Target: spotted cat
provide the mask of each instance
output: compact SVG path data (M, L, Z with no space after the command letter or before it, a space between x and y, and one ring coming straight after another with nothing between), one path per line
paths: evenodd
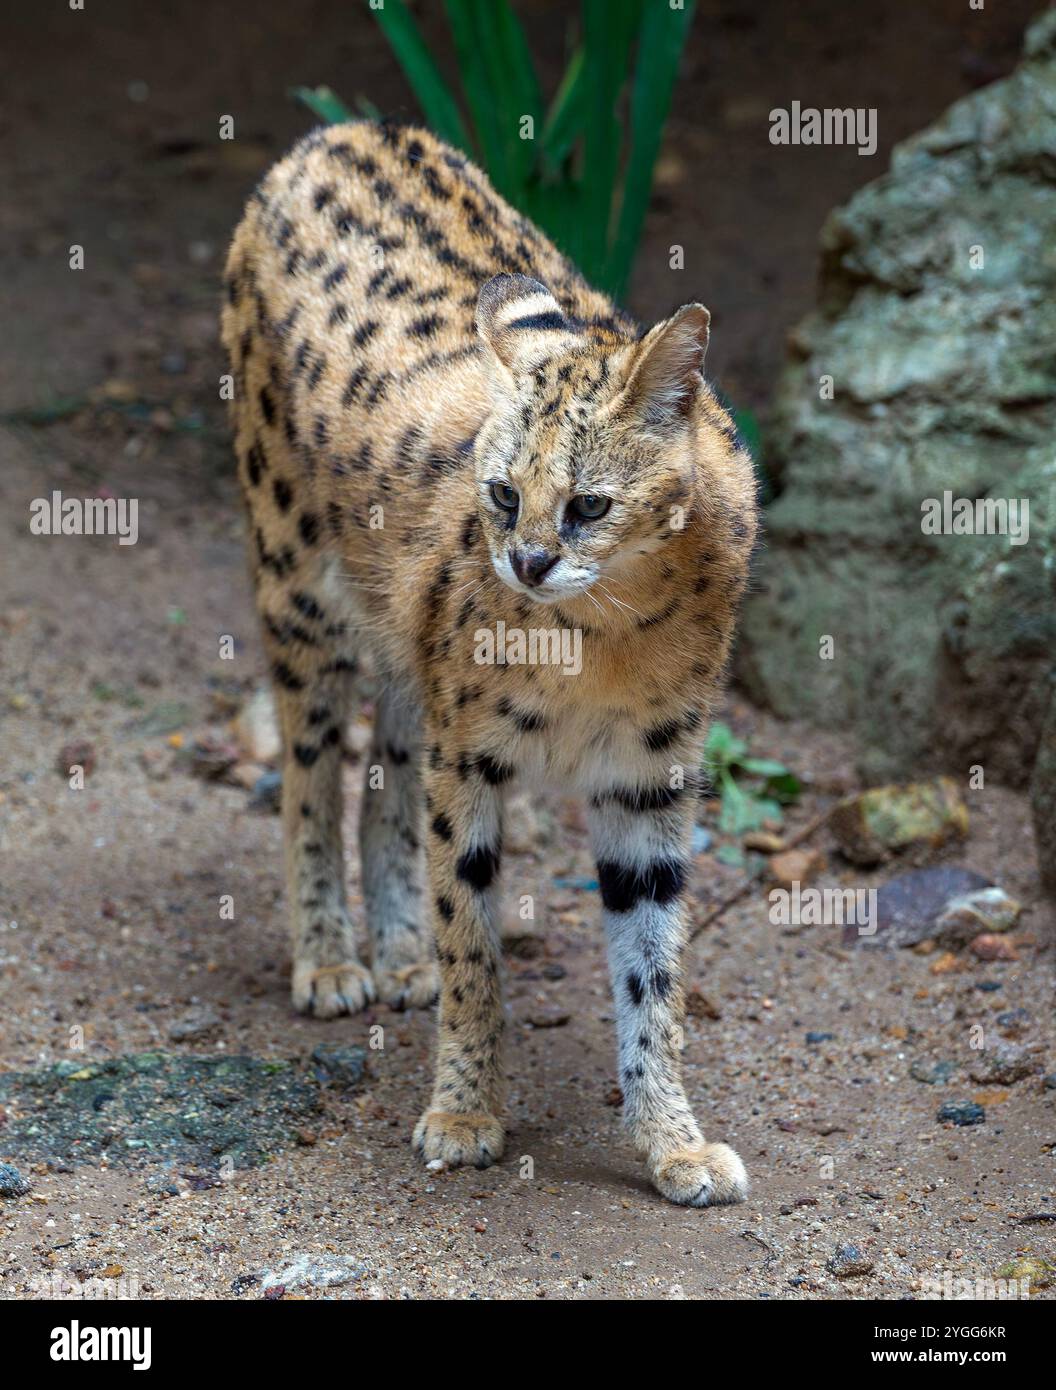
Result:
M249 203L227 259L222 335L232 363L237 461L250 519L253 577L284 741L283 806L295 1008L322 1018L359 1010L376 998L398 1008L440 1001L435 1090L413 1138L425 1161L486 1166L503 1155L503 1011L497 913L505 791L517 781L543 782L586 799L611 966L625 1119L659 1190L672 1201L700 1206L744 1197L745 1168L729 1146L705 1142L684 1093L679 1060L687 864L706 721L723 671L757 522L752 469L731 420L701 376L710 315L694 302L646 332L586 282L534 226L502 201L477 167L424 130L361 122L315 131L269 172ZM371 945L370 966L360 959L346 902L341 827L341 748L353 679L364 652L370 652L379 689L360 828L363 895ZM576 637L581 662L501 660L487 638L539 634Z

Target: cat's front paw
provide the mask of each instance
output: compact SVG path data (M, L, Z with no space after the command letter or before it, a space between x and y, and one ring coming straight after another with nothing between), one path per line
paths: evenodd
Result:
M748 1190L748 1179L743 1163L735 1151L724 1143L697 1145L669 1152L652 1164L653 1183L661 1194L674 1203L699 1207L737 1203L745 1200Z
M424 1008L434 1003L439 992L439 971L435 962L425 961L398 968L388 969L383 963L375 962L373 972L378 999L396 1010Z
M362 1011L375 997L374 981L370 971L357 962L346 962L338 965L318 966L311 962L297 962L294 967L291 993L294 1010L323 1020Z
M439 1161L450 1167L470 1165L484 1169L501 1158L504 1148L504 1130L499 1120L489 1114L481 1112L461 1114L434 1110L424 1113L414 1130L413 1144L427 1163Z

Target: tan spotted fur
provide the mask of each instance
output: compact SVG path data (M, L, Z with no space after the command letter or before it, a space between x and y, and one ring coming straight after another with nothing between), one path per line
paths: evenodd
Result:
M625 1117L659 1189L673 1200L700 1205L744 1195L744 1170L731 1148L703 1142L679 1079L685 869L706 723L723 671L756 526L752 468L728 416L701 377L709 315L693 303L646 333L583 280L539 232L498 197L478 169L425 131L363 122L314 132L271 170L249 204L228 256L222 330L235 377L235 447L250 520L253 573L284 738L284 817L295 1007L322 1017L358 1010L375 997L401 1008L440 1000L436 1084L414 1139L426 1161L490 1163L503 1153L503 1013L497 911L504 792L520 780L550 784L585 797L595 842L616 1004ZM357 664L369 651L380 691L373 744L361 818L362 879L372 956L361 961L345 900L340 791L341 741ZM578 632L583 666L575 675L554 664L482 664L480 638L498 627ZM609 499L609 511L592 521L573 513L580 497ZM551 565L540 582L522 581L515 567ZM515 514L497 505L494 486L518 499Z

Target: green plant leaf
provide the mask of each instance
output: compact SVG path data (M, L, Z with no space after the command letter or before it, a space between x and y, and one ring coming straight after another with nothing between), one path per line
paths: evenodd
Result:
M328 86L320 86L313 88L301 86L290 89L289 96L300 102L321 119L331 124L343 123L354 120L355 116L338 96Z
M385 5L373 12L385 34L420 104L427 123L439 137L472 154L473 146L454 97L447 86L413 19L402 0L385 0Z
M476 0L485 37L485 53L490 67L492 88L499 95L502 115L501 134L506 146L506 158L515 190L523 190L531 177L535 166L543 116L542 98L531 54L521 26L507 0ZM521 122L525 116L532 118L533 139L521 139Z
M607 264L606 282L614 294L622 296L645 221L652 184L653 172L670 106L671 97L681 56L695 8L694 0L687 0L684 9L672 9L665 0L647 0L643 11L632 93L630 128L630 151L614 243Z
M541 136L541 142L544 166L548 172L556 173L569 154L580 132L583 120L584 78L585 58L583 48L579 47L572 56L546 115Z
M791 772L787 772L780 776L773 776L768 779L767 786L767 792L783 803L792 803L801 795L802 785L799 779Z
M622 145L622 128L616 114L617 99L626 80L630 45L642 8L641 0L582 0L585 61L584 80L584 129L583 204L577 228L578 262L588 277L605 289L612 289L607 273L615 191L617 186Z
M489 176L498 191L512 200L515 192L503 131L504 118L501 104L509 93L505 84L496 92L492 83L491 66L495 60L486 53L483 26L488 22L479 0L445 0L445 7L455 44L461 80L477 138Z
M745 771L769 778L777 778L788 774L788 768L779 761L770 759L750 757L744 757L739 760L739 764Z
M704 760L708 765L719 769L731 766L739 761L747 751L748 746L745 741L735 736L730 728L722 722L716 721L709 729L704 751Z

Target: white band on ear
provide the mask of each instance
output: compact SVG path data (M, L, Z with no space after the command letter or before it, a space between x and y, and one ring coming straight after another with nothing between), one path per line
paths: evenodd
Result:
M547 287L537 280L521 275L500 274L486 282L479 294L475 318L478 334L505 367L516 374L527 373L578 334Z

